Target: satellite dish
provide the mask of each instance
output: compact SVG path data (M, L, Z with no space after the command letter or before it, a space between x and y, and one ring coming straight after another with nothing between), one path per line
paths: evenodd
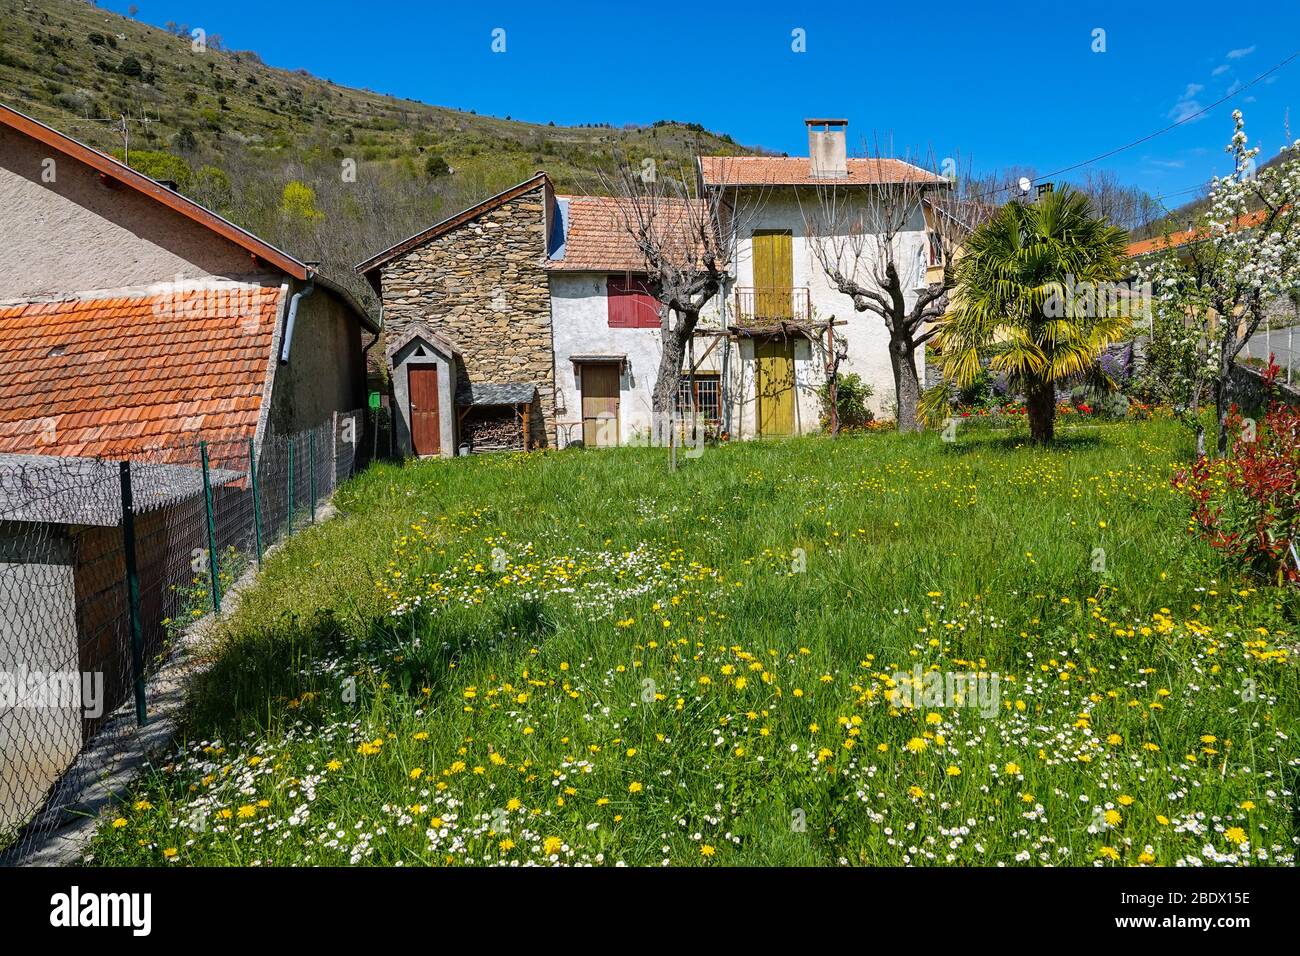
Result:
M1021 177L1018 182L1019 187L1022 192L1027 194L1030 190L1032 185L1031 180L1027 177Z

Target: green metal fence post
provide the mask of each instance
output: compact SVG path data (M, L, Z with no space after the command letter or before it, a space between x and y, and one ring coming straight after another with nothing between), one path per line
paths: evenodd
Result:
M214 613L219 615L221 608L221 590L219 578L219 561L217 553L214 518L213 496L210 483L208 450L206 441L201 441L200 448L203 482L204 486L211 587Z
M286 531L286 536L291 535L293 528L294 494L294 449L293 438L287 439L288 469L287 491L288 499L288 513Z
M262 568L263 556L263 543L261 521L260 501L259 497L256 454L254 440L250 438L248 442L248 447L250 484L254 516L256 550L258 567Z
M130 632L132 669L137 722L141 726L146 723L146 691L142 623L140 617L140 592L137 566L133 504L130 463L124 460L120 464L120 472L123 542L126 579L128 620Z
M316 430L312 429L309 433L309 465L311 506L310 519L314 525L314 522L317 498L316 483L316 473L315 440Z

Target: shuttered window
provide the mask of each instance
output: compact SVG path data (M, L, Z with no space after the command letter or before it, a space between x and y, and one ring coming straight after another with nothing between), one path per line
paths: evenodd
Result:
M659 308L660 304L649 291L644 279L635 276L619 275L609 277L607 282L608 326L612 328L660 328Z

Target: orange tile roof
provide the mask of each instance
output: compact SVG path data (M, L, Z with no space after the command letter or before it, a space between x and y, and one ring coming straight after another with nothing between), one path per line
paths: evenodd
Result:
M556 196L557 200L567 202L568 214L564 258L547 260L546 269L555 271L645 272L648 266L627 227L627 221L619 204L629 200L604 196ZM667 216L664 235L688 234L690 225L685 200L665 199L662 206Z
M910 163L894 159L851 158L847 160L847 177L835 179L811 176L811 163L807 157L771 157L749 156L734 157L706 156L699 159L704 182L710 185L737 186L828 185L850 186L900 182L943 182L942 178Z
M1158 249L1176 248L1205 238L1206 234L1204 228L1196 227L1173 232L1167 237L1162 235L1133 242L1127 248L1127 255L1132 258L1147 254ZM1238 217L1231 231L1252 228L1262 223L1267 216L1267 210L1258 210Z
M176 293L27 303L0 307L0 452L81 456L131 457L165 445L253 437L258 422L280 301L280 287L226 285L180 289Z

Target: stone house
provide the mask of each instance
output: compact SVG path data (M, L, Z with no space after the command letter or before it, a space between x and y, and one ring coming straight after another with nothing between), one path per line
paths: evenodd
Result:
M556 207L553 192L545 173L539 174L379 253L356 267L380 295L390 377L395 444L404 454L453 456L459 446L541 448L556 445L555 386L551 309L544 257Z

